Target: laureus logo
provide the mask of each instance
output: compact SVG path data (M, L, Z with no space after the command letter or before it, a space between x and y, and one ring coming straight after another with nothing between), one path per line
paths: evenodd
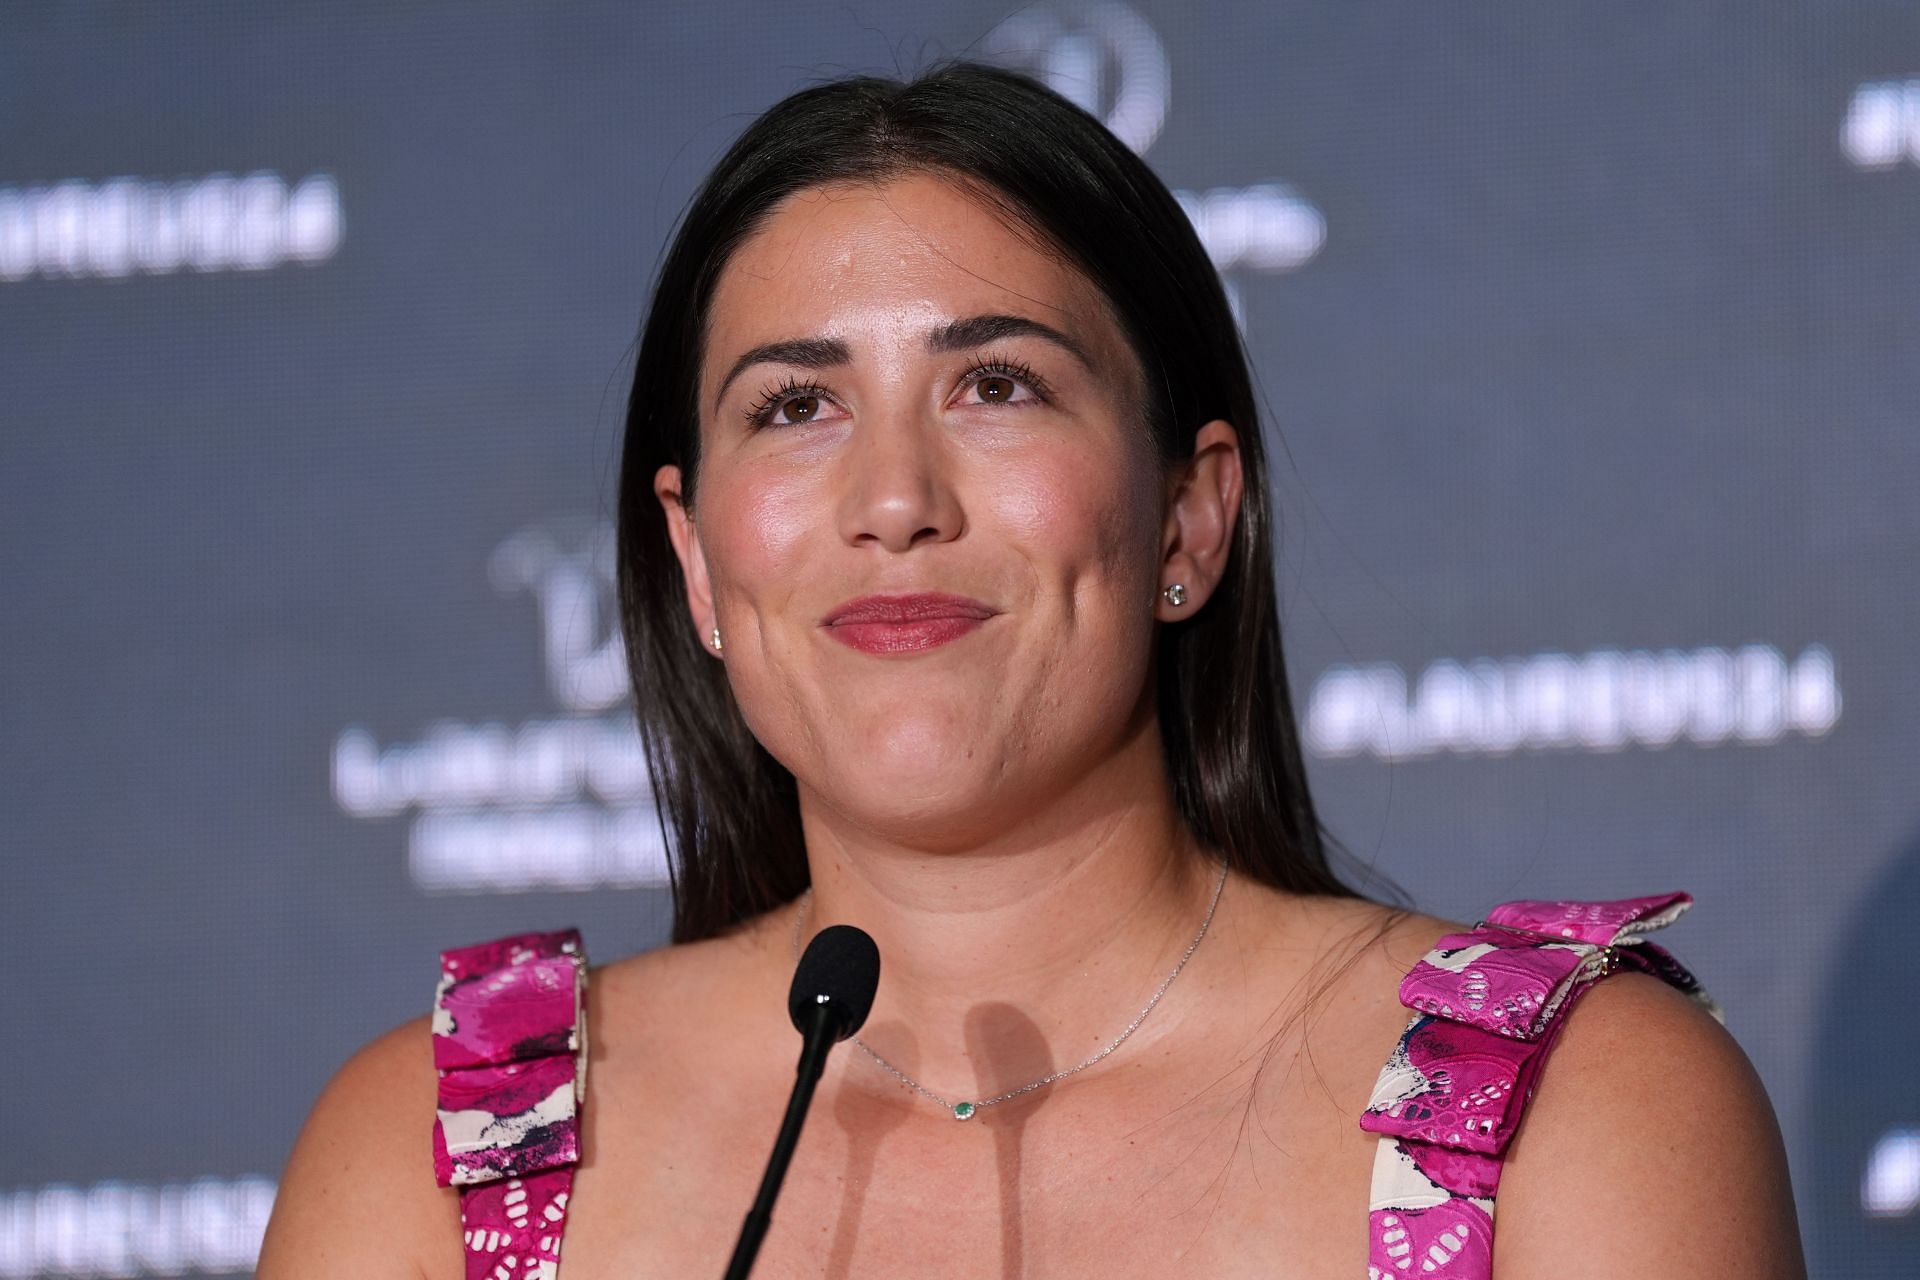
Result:
M487 574L504 598L536 606L545 673L560 713L511 723L482 717L443 717L409 740L383 741L365 726L348 726L336 736L331 759L331 791L342 813L364 820L408 819L407 860L411 881L424 892L502 892L664 884L667 870L645 759L633 715L615 603L613 529L603 523L563 519L521 529L504 539L487 560Z
M596 712L617 705L631 695L615 600L615 540L612 525L567 519L524 529L504 539L489 560L489 578L503 595L530 594L540 615L544 662L550 688L560 705L575 712Z
M1128 6L1107 0L1084 0L1024 8L1002 22L988 34L982 45L988 59L1032 75L1097 118L1134 152L1144 154L1159 135L1170 105L1170 67L1164 46L1148 21Z
M1055 0L1021 9L997 25L981 43L987 59L1033 76L1100 120L1135 153L1144 155L1159 137L1172 109L1172 67L1165 45L1150 23L1134 9L1116 0ZM1327 236L1322 211L1285 181L1269 180L1173 192L1218 270L1277 274L1298 269L1316 256ZM1232 276L1222 276L1237 319L1241 312L1238 281Z

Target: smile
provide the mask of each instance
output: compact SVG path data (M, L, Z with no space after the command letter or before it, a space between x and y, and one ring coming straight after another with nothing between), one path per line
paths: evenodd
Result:
M832 638L858 651L880 654L911 652L936 648L975 630L999 611L977 600L943 593L922 593L909 595L864 597L839 605L822 623Z

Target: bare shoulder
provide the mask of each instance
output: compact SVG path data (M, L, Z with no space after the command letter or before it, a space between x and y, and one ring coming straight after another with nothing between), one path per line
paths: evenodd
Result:
M1363 1002L1374 1005L1398 1027L1411 1013L1398 1002L1399 981L1447 934L1471 930L1472 925L1361 898L1319 898L1302 900L1293 908L1307 924L1306 933L1323 969L1340 973L1340 981L1329 983L1329 989L1339 991L1349 1003Z
M764 1055L752 1032L769 1007L785 1022L785 1000L769 1001L768 992L784 993L775 929L763 919L745 923L729 933L701 941L667 945L630 955L592 970L587 997L591 1101L583 1116L583 1146L588 1166L615 1149L629 1147L637 1134L660 1120L647 1114L651 1099L691 1096L719 1086ZM785 920L784 907L770 914Z
M1698 1276L1705 1270L1775 1280L1802 1280L1805 1272L1783 1143L1765 1088L1737 1041L1696 1002L1653 976L1630 971L1602 980L1573 1007L1539 1079L1536 1094L1509 1148L1501 1181L1495 1249L1496 1274L1557 1276L1566 1280L1630 1274L1649 1280Z
M351 1274L416 1276L429 1280L457 1280L465 1268L458 1190L440 1187L433 1176L431 1137L438 1095L430 1013L401 1024L363 1046L335 1073L314 1103L289 1157L263 1244L258 1280L295 1280ZM639 1069L675 1062L677 1055L649 1052L683 1012L721 1003L734 988L747 932L710 941L655 949L591 968L587 990L587 1022L595 1092L602 1104L622 1102ZM588 1126L608 1106L586 1108Z
M1245 908L1256 930L1274 938L1292 939L1317 954L1323 965L1371 964L1405 973L1445 934L1470 929L1470 925L1363 897L1291 894L1247 880L1235 882L1240 896L1252 904Z
M602 993L610 1005L648 1004L679 1001L701 993L716 984L732 982L742 964L748 963L774 930L768 919L773 915L786 916L785 908L766 916L748 921L729 932L703 941L663 945L620 958L592 970L590 990Z
M437 1094L429 1015L398 1026L359 1049L335 1074L313 1104L284 1171L256 1273L258 1280L293 1280L350 1274L418 1275L430 1278L461 1276L464 1264L457 1191L437 1186L432 1170L431 1137Z
M780 922L790 919L790 908L783 907L738 925L728 932L702 941L666 945L634 954L593 969L589 989L589 1017L596 1027L610 1027L693 1009L712 1017L738 998L742 983L768 963L782 936Z
M1267 995L1300 1021L1297 1055L1330 1109L1328 1121L1345 1143L1366 1140L1355 1121L1367 1104L1377 1078L1413 1014L1399 1000L1400 982L1442 936L1471 927L1451 920L1362 898L1279 898L1258 923L1270 938L1292 940L1263 949L1252 943L1256 957L1271 950L1279 985ZM1282 1090L1268 1090L1269 1104L1278 1109L1276 1120L1299 1104ZM1271 1019L1261 1025L1263 1033L1274 1025Z

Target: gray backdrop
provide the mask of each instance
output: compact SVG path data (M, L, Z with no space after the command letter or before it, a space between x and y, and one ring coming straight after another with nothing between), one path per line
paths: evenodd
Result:
M1318 797L1335 832L1431 910L1472 920L1501 898L1694 892L1697 909L1664 938L1724 1001L1782 1116L1816 1275L1910 1278L1920 1240L1920 1109L1914 1101L1912 924L1920 907L1915 479L1920 478L1920 32L1908 3L1359 4L870 3L708 4L13 5L0 12L0 933L9 1083L0 1161L0 1276L247 1271L294 1131L321 1084L358 1044L428 1007L438 949L517 929L581 925L597 961L658 944L666 923L659 845L609 626L608 529L630 344L667 231L709 163L757 111L810 80L969 52L1033 69L1102 114L1178 189L1232 288L1278 440L1283 617Z

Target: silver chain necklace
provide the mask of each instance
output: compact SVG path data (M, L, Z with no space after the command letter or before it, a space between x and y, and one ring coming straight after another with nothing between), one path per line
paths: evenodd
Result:
M1209 906L1196 934L1173 969L1154 992L1142 1010L1117 1037L1090 1057L1075 1066L1051 1073L1017 1088L987 1099L952 1101L941 1097L910 1077L855 1035L853 1043L904 1085L935 1103L957 1120L969 1120L981 1109L1007 1101L1086 1069L1113 1053L1142 1024L1183 969L1208 931L1228 875L1228 867L1223 863ZM810 913L811 886L802 894L799 908L795 911L792 944L794 955L798 958L803 914Z

